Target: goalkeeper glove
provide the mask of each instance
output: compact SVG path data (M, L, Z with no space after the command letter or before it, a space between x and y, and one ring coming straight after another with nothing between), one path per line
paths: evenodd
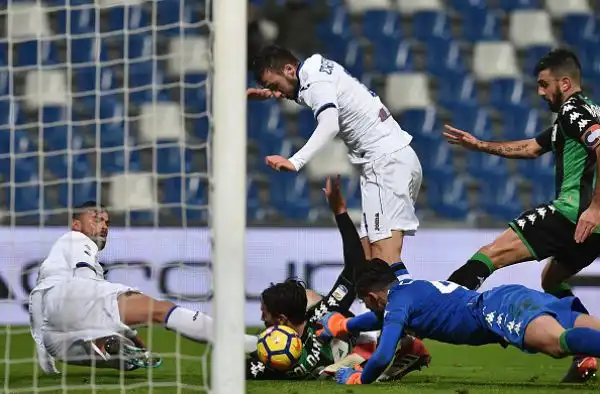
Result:
M342 368L336 371L335 378L337 383L342 384L361 384L361 377L362 373L358 370L353 368Z
M316 335L321 339L329 339L339 337L349 333L346 325L348 319L341 314L336 312L330 312L323 317L319 321L323 327L323 329L317 330Z

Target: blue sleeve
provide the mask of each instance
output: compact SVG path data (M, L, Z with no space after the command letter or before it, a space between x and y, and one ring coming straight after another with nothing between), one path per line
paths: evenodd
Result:
M361 376L361 384L368 384L374 382L386 369L393 360L403 332L403 324L393 323L391 324L386 324L382 332L377 349L368 361L365 366Z
M366 331L371 331L378 330L382 328L383 323L374 312L368 312L349 319L347 322L347 327L348 331L355 334Z

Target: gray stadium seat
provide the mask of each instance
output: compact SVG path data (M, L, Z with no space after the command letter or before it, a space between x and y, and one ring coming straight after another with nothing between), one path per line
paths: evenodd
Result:
M311 179L319 181L330 175L340 174L343 177L348 177L356 175L355 169L349 161L347 155L347 149L345 145L342 141L336 139L331 142L320 151L317 154L306 166L307 176Z
M156 208L156 202L155 189L153 185L153 175L150 173L129 173L127 174L120 174L111 178L109 197L109 203L112 209L117 211L140 210L150 210Z
M395 0L398 9L401 13L406 14L411 14L417 12L424 11L441 10L444 8L441 0Z
M497 78L514 77L519 75L519 70L517 65L515 49L511 43L506 41L498 41L494 42L480 42L475 45L473 59L473 70L478 80L489 80Z
M27 73L25 81L25 103L28 108L35 109L46 106L69 106L69 97L67 88L65 75L62 71L54 70L34 70Z
M156 104L150 103L145 104L141 107L139 136L141 141L151 143L157 141L164 140L179 141L185 139L185 128L183 124L181 115L182 111L178 103L172 102L157 102Z
M550 14L554 18L559 18L563 17L567 15L576 14L591 14L591 8L588 0L546 0L546 8Z
M5 24L6 28L6 36L8 40L23 39L29 39L47 37L51 35L51 31L45 9L42 4L37 4L34 2L12 2L8 8Z
M170 42L168 66L168 73L175 76L198 73L207 73L210 67L209 50L209 45L208 40L204 37L196 36L198 37L173 38Z
M510 18L509 35L510 39L517 48L525 48L533 46L552 46L555 42L552 31L551 19L548 13L543 10L521 10L511 13Z
M384 9L391 9L392 5L391 0L346 0L346 3L351 14L361 14L368 10Z
M387 79L384 102L389 109L394 113L407 109L420 108L427 108L433 104L429 94L428 81L427 76L422 73L396 73L388 75Z

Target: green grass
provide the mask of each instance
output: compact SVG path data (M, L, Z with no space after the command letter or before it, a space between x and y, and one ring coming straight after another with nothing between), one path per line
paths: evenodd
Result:
M285 394L414 393L456 393L461 394L484 393L565 393L598 392L600 385L596 382L583 385L562 385L558 383L569 365L569 359L556 360L540 355L525 355L514 349L505 350L498 346L488 346L476 348L451 346L429 341L427 345L433 357L431 367L421 372L413 373L400 382L367 386L343 386L330 382L247 382L247 392L258 394ZM67 393L91 393L94 382L95 392L160 393L201 393L204 382L203 373L206 367L200 358L205 352L205 347L184 339L179 339L180 358L175 358L175 351L178 339L175 335L160 328L152 330L152 349L165 357L164 364L157 370L140 370L124 374L111 370L92 369L69 366L63 377L45 376L31 360L34 353L33 342L26 329L20 328L11 333L9 342L6 335L0 333L0 354L4 360L10 359L12 363L1 362L0 367L0 392L12 393L30 389L37 381L37 386L45 392L64 392L60 385L64 383L70 387ZM147 340L149 331L141 331L142 336ZM180 381L179 392L175 383Z

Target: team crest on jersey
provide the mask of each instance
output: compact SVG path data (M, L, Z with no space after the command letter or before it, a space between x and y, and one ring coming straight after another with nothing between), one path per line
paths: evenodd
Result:
M339 285L332 293L333 298L339 302L341 302L348 293L348 289L343 285Z

